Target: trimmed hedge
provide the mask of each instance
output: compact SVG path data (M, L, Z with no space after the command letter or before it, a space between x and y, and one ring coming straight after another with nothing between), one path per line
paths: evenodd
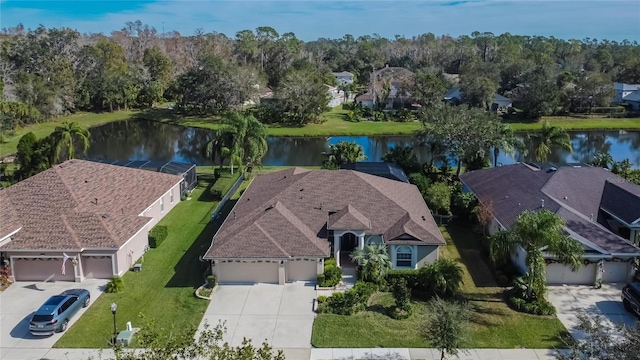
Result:
M339 284L342 279L342 273L341 269L336 266L329 266L325 265L324 270L324 277L323 281L319 283L321 287L333 287ZM320 277L317 279L320 280Z
M351 315L360 311L364 310L369 299L378 289L377 284L362 282L357 282L352 288L343 293L341 292L337 292L330 296L321 300L318 296L318 304L319 302L318 312L323 313L331 313L341 315Z
M553 305L543 298L541 299L534 299L530 301L523 299L517 291L508 291L506 295L507 295L507 302L509 306L513 309L517 311L535 315L553 315L557 312Z
M206 280L207 282L207 287L212 288L217 284L217 279L215 275L209 275Z
M404 279L406 282L408 288L412 290L421 290L420 279L420 274L419 270L413 269L405 269L403 270L389 270L386 277L388 286L390 286L400 279Z
M165 240L168 235L168 230L166 226L159 225L155 225L150 231L148 237L149 242L149 246L152 248L156 248Z

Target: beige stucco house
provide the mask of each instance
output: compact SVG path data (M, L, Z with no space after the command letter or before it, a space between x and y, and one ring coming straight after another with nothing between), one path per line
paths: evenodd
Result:
M109 278L115 275L121 275L132 267L148 248L148 231L180 201L180 185L184 178L180 176L74 159L65 162L0 191L0 253L3 259L9 261L14 279L18 281L82 281L88 278ZM62 272L64 256L68 257Z
M215 236L204 258L212 262L212 271L221 283L283 283L293 281L314 281L323 270L325 257L333 256L340 267L347 264L351 252L368 244L381 243L387 246L394 269L415 269L438 258L438 249L445 241L419 191L414 185L352 170L311 170L293 168L258 176L244 192Z

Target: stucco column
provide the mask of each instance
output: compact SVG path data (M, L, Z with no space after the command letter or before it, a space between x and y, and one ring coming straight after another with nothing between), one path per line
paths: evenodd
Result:
M286 279L285 266L286 261L281 260L280 262L279 260L279 283L280 285L284 285L286 283Z
M82 255L78 254L73 258L77 261L77 265L74 265L75 281L76 282L82 282L84 279L84 275L82 269L82 263L81 256Z
M334 257L336 261L337 266L340 267L340 236L336 234L334 234Z
M364 234L358 236L358 247L361 251L364 247Z

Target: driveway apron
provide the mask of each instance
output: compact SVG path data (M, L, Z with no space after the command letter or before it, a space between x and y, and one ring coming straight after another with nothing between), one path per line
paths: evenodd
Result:
M223 340L234 346L240 346L244 338L251 340L252 344L259 346L265 341L274 348L310 348L311 333L314 319L313 304L316 293L312 284L298 283L292 283L284 285L258 284L254 285L219 285L211 301L200 325L200 329L204 328L205 323L212 327L224 322L226 330Z

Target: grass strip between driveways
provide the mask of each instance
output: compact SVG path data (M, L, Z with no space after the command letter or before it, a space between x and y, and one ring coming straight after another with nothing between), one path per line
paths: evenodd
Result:
M496 287L492 278L491 273L480 252L479 239L471 230L469 224L454 224L440 228L447 242L447 246L441 249L441 256L461 261L464 271L464 280L463 293L475 309L471 322L471 338L467 348L549 348L566 347L561 338L569 335L557 317L545 317L528 315L512 311L502 300L502 288ZM351 316L327 314L318 314L313 326L312 344L317 347L345 347L349 348L376 347L402 348L407 347L431 347L422 335L427 311L425 302L419 301L412 301L413 314L406 320L395 320L385 314L394 304L392 295L387 293L377 293L370 301L370 305L364 312Z
M19 129L11 136L4 134L5 142L0 144L0 157L16 152L17 144L21 136L31 131L39 138L46 137L65 120L78 122L81 126L89 127L115 121L134 119L145 119L183 126L210 129L214 130L220 128L219 116L184 116L175 114L170 110L162 108L154 108L145 110L125 110L108 113L80 113L55 119L54 121L36 124ZM323 114L322 118L324 122L302 126L281 126L277 124L269 125L268 136L293 137L361 136L406 135L411 135L420 128L420 123L416 121L410 122L374 122L370 121L352 122L346 120L347 111L338 106ZM640 130L640 118L624 118L618 119L593 116L585 118L562 116L545 116L539 121L531 121L521 120L509 122L515 131L534 131L542 129L543 120L548 120L551 124L563 127L567 130Z
M125 287L123 292L115 294L103 293L53 347L60 348L106 348L113 333L113 316L110 310L110 303L118 304L116 317L118 330L124 330L127 321L131 321L134 327L143 326L139 314L144 314L145 321L152 320L163 333L173 332L178 333L187 331L198 326L210 301L195 298L194 290L205 282L204 273L208 264L199 261L198 257L204 254L210 245L212 237L226 216L221 217L214 222L209 223L210 215L217 203L210 200L206 189L211 186L228 190L240 174L231 175L227 171L214 185L211 167L198 167L198 175L199 185L192 194L192 199L180 202L158 223L168 227L168 236L158 248L149 250L144 256L143 270L136 273L130 271L123 275ZM228 213L234 203L230 200L223 211Z

